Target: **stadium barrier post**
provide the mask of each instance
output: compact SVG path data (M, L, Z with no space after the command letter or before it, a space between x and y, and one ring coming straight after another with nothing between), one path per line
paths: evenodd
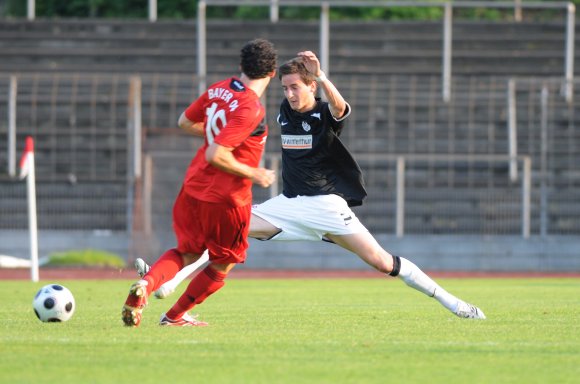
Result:
M157 21L158 13L157 0L149 0L148 3L148 18L150 22L154 22Z
M530 236L531 228L531 159L528 155L523 158L523 166L522 189L522 237L527 240Z
M206 36L206 10L207 6L205 1L202 0L198 2L197 23L197 50L198 72L198 96L202 95L206 88L207 79Z
M396 172L396 237L399 238L403 237L404 233L404 229L405 191L405 158L402 156L398 156L396 162L397 171Z
M517 161L517 127L516 129L517 120L516 115L517 111L516 104L516 83L514 78L510 78L508 82L508 147L510 160L509 163L509 172L510 180L513 182L517 181L518 176Z
M442 80L443 81L442 88L442 96L445 103L449 102L451 98L452 54L452 39L453 35L452 28L453 8L451 3L447 2L444 6L443 33L443 41Z
M18 86L17 77L13 75L10 78L10 82L8 106L8 173L10 177L16 177L16 119L17 97L17 88Z
M565 94L566 101L570 104L573 100L573 90L574 66L575 22L575 5L572 3L568 3L567 11L566 34L566 39L565 70L565 77L566 81Z
M271 0L270 3L270 19L271 23L277 23L279 20L279 0Z
M28 0L27 3L27 18L30 22L31 21L35 19L35 0Z

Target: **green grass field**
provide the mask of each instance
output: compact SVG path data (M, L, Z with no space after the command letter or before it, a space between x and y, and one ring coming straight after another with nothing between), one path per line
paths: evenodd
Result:
M76 313L68 323L40 323L33 313L31 302L38 287L50 282L0 281L0 382L6 383L233 383L580 383L580 279L438 279L451 292L481 307L489 318L483 322L456 318L438 304L394 279L250 280L232 278L221 291L196 309L201 319L211 323L207 328L165 328L157 325L158 316L169 307L177 295L163 301L151 299L140 328L125 328L120 319L120 310L131 282L122 280L92 281L59 281L74 292L77 304Z

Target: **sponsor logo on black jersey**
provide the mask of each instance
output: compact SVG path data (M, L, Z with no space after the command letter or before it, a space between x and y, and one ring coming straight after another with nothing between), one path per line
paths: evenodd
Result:
M281 135L282 147L284 149L311 149L313 141L312 135Z

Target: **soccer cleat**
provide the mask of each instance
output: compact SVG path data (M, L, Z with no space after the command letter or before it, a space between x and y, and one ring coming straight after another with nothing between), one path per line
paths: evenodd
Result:
M173 320L167 317L165 313L163 313L160 319L159 325L164 326L207 326L208 323L200 321L186 313L178 320Z
M477 319L486 319L486 317L482 311L477 307L462 301L460 301L456 310L455 313L458 317L464 318Z
M142 310L147 304L147 288L148 282L144 280L140 280L131 286L128 296L122 310L122 320L126 326L135 327L140 326Z
M138 257L135 261L134 265L137 271L138 275L142 278L145 274L149 272L150 268L150 267L143 259L139 258Z

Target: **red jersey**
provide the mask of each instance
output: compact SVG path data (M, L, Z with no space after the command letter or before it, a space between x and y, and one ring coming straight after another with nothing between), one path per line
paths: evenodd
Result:
M209 145L214 142L227 148L235 148L232 153L238 161L252 167L258 167L266 141L267 133L267 127L263 122L265 110L255 92L247 87L237 78L229 78L214 84L185 110L185 115L190 121L197 122L203 121L205 129L205 143L199 150L190 164L185 176L184 187L187 194L199 200L208 202L227 203L236 206L251 204L252 196L252 183L251 179L241 177L221 170L213 166L206 161L205 154Z

